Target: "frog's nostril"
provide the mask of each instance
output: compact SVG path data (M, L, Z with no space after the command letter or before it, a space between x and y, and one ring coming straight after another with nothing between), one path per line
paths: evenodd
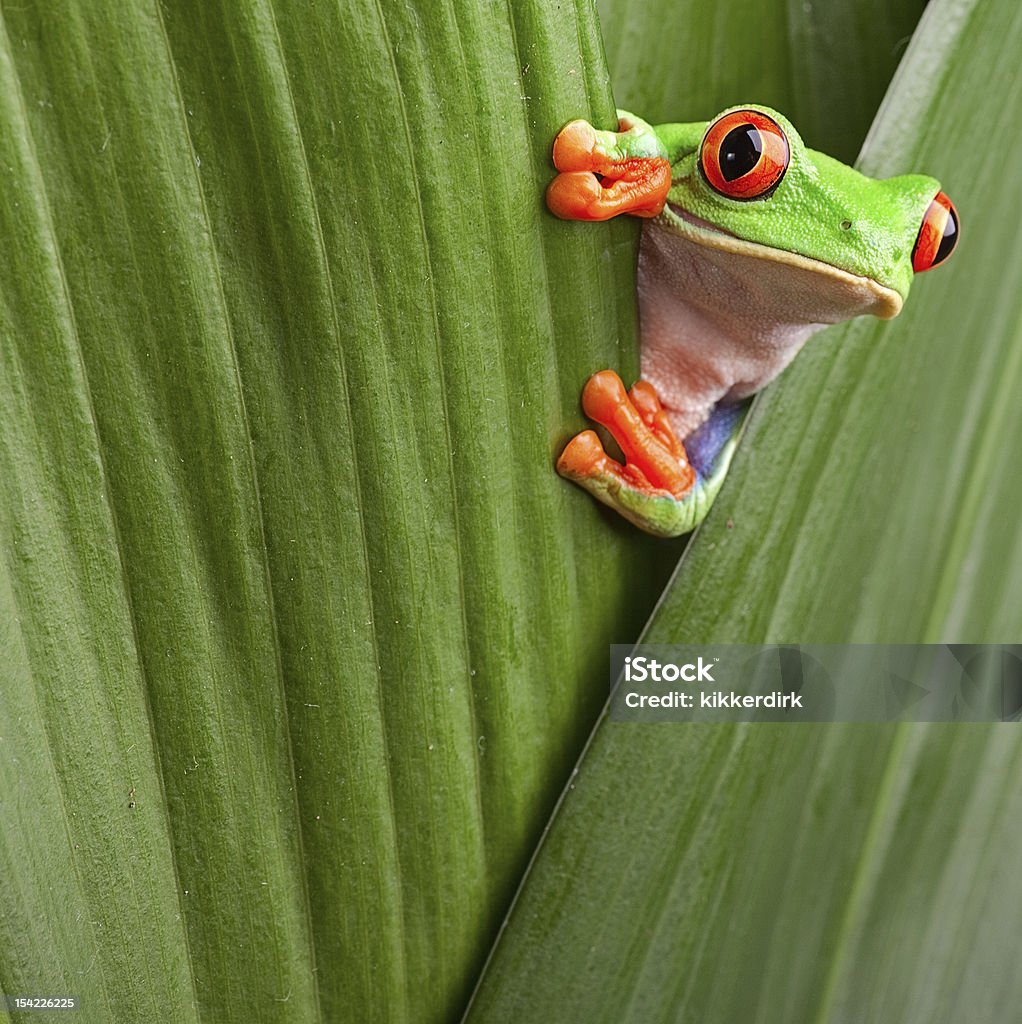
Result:
M840 225L841 229L846 231L852 228L852 221L847 219L842 221Z

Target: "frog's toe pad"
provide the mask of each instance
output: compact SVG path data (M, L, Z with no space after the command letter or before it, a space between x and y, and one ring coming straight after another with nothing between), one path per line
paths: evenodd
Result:
M552 156L555 167L561 172L582 171L590 171L597 169L594 154L597 144L597 132L589 122L579 119L571 122L564 127L555 138Z
M551 182L547 189L546 200L548 208L559 218L569 220L606 220L616 215L618 211L612 207L608 208L603 202L603 188L599 179L590 171L571 171L558 174Z
M577 482L581 480L605 474L609 468L607 464L609 459L597 434L592 430L587 430L576 435L563 450L556 464L557 472L562 476Z

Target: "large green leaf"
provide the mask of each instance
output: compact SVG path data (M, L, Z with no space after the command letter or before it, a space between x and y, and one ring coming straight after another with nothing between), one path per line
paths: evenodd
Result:
M462 1004L560 784L602 702L596 679L607 639L635 636L671 566L653 542L609 521L554 476L551 458L577 416L578 387L590 371L611 364L634 372L633 223L598 232L554 222L541 206L551 137L570 115L614 121L595 17L588 5L435 5L426 13L406 4L275 4L268 0L142 5L103 1L5 5L0 33L0 225L6 253L0 275L0 630L5 658L0 673L0 986L9 993L77 993L87 1021L442 1020Z
M1022 993L1013 955L1022 902L1016 859L1022 836L1022 747L1015 726L624 726L602 720L523 888L476 1000L471 1020L704 1021L1004 1021L1016 1018ZM720 501L692 544L644 637L651 642L1018 640L1022 602L1022 482L1013 465L1022 412L1014 399L1022 380L1022 254L1013 217L1003 215L1005 171L1022 160L1017 124L1022 99L1014 58L1022 44L1022 14L1013 0L940 0L929 7L864 149L861 165L874 175L926 168L941 178L963 217L963 241L951 265L916 281L905 314L891 325L857 323L822 335L758 404Z

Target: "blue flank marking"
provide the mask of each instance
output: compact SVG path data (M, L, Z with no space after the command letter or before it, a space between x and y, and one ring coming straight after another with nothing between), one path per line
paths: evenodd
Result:
M733 433L735 428L748 406L747 401L734 404L717 405L705 422L687 437L683 441L690 462L701 478L705 478L711 475L718 455Z

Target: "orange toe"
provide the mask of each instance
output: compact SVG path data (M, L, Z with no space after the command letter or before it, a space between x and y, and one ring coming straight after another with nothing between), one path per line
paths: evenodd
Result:
M587 430L575 436L564 449L555 465L558 473L569 478L590 477L605 471L609 459L597 434L591 430Z
M628 403L628 396L620 377L613 370L604 370L591 375L584 388L582 396L582 407L586 415L597 422L606 425L613 421L620 409Z
M638 380L629 391L629 396L645 422L651 423L662 409L662 405L655 389L651 384L643 380Z
M684 458L684 449L677 437L655 389L649 382L641 380L635 383L628 393L633 405L645 424L649 427L660 442L664 444L678 457Z
M622 211L606 204L603 187L597 177L589 171L570 171L561 173L551 181L546 193L546 203L551 212L561 219L571 220L598 221L610 219Z
M553 149L553 162L558 171L590 171L594 169L594 151L597 141L596 130L587 121L579 119L571 122L564 127L555 139Z

